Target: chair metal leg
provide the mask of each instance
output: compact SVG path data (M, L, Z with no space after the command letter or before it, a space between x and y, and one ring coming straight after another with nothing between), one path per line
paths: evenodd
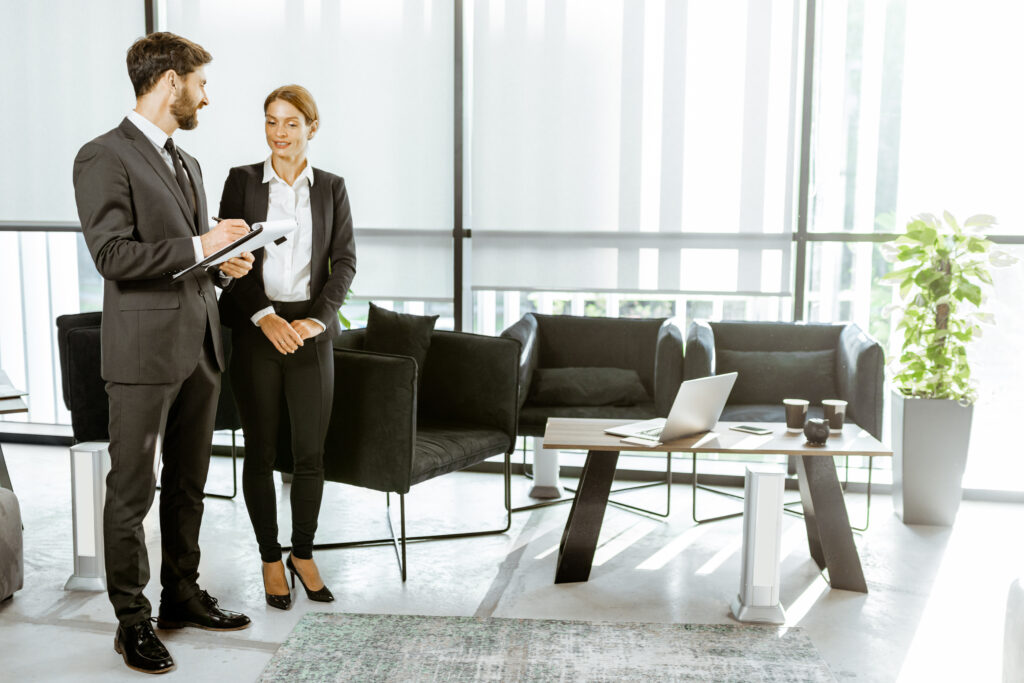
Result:
M743 511L705 518L697 518L697 490L702 490L742 501L745 496L709 486L699 484L697 468L697 452L692 452L692 482L691 515L694 522L700 524L743 516ZM800 499L783 503L783 511L798 516L803 516L800 511L788 509L788 506L801 504Z
M235 498L238 492L237 471L237 457L236 430L231 430L232 443L231 447L232 469L233 486L231 494L211 493L204 491L204 498L213 498L231 500ZM160 490L161 486L157 483L156 490Z
M390 545L395 546L403 582L407 580L406 546L407 542L419 542L473 537L506 533L511 527L511 459L512 449L505 453L503 473L504 487L504 505L506 513L506 522L504 527L496 529L428 535L408 536L406 531L404 494L400 494L400 523L401 535L397 538L392 525L390 511L390 494L386 492L386 521L389 532L389 538L341 542L319 543L313 545L313 550L326 550L352 547ZM282 550L291 550L291 546L282 546Z
M231 448L233 484L232 492L230 495L218 493L204 493L205 497L231 500L235 498L238 492L237 471L237 457L236 430L231 430L232 443Z
M691 515L694 522L698 524L742 516L743 512L698 519L696 509L697 490L703 490L720 495L729 497L739 500L743 500L743 496L719 489L699 484L698 479L696 462L697 460L696 453L692 453L693 489ZM863 527L850 527L854 532L863 532L868 529L870 522L870 514L872 491L873 456L868 456L869 466L866 493L867 498L866 503L865 523ZM788 506L802 505L802 501L799 499L783 503L783 511L795 516L803 517L804 513L800 510L791 510ZM841 487L845 491L849 482L849 469L848 464L849 456L845 456L845 482ZM794 463L797 458L790 458Z

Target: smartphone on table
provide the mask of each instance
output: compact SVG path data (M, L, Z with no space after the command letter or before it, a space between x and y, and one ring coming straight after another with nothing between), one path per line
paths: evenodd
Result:
M759 435L768 435L774 433L771 429L749 425L734 425L729 428L736 431Z

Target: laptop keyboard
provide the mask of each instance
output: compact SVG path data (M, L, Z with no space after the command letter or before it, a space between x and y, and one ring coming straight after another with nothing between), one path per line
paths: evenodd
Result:
M659 426L635 432L639 437L640 435L645 436L656 438L660 436L662 431L663 431L663 427Z

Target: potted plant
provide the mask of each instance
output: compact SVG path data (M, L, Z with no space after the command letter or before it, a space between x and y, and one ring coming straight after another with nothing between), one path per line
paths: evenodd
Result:
M996 248L982 233L996 222L992 216L975 215L960 225L948 211L941 220L932 214L922 214L910 220L903 235L882 245L883 256L894 264L894 270L881 279L895 285L899 302L888 307L885 313L902 312L894 331L902 334L902 351L890 366L893 372L892 434L894 455L893 494L896 512L905 523L952 525L960 504L976 389L972 384L968 348L983 323L992 322L993 316L983 310L987 291L993 283L988 266L1006 266L1018 259Z

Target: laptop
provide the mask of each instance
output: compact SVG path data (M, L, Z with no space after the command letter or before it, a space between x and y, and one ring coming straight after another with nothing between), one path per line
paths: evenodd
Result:
M733 372L684 381L681 385L667 418L656 418L605 429L605 433L613 435L662 443L710 430L718 421L738 374Z

